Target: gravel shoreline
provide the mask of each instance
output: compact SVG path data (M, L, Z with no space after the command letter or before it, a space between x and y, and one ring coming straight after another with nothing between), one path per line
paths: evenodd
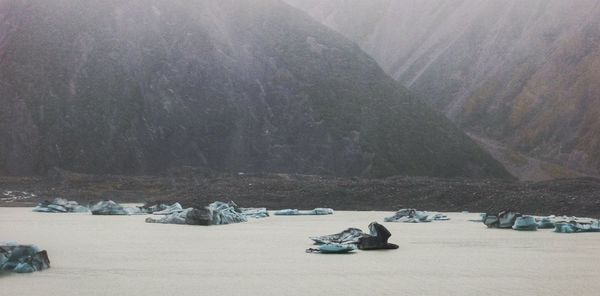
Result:
M273 174L248 174L209 176L198 174L183 174L168 176L140 176L86 175L61 171L60 174L44 177L0 177L0 193L9 190L19 190L34 193L36 198L11 202L0 202L1 207L20 206L33 206L40 200L61 197L84 204L104 199L110 199L120 202L150 203L179 201L184 206L202 207L215 200L232 201L243 207L266 207L270 209L291 208L309 209L317 207L329 207L339 210L368 211L392 211L406 207L428 210L445 211L495 212L507 208L529 214L544 215L554 214L599 217L600 210L600 179L590 178L562 179L540 182L517 182L501 180L475 179L449 179L399 176L382 179L347 178L307 175Z

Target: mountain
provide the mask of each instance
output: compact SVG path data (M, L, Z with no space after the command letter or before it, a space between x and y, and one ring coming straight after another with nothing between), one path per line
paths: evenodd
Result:
M559 165L585 173L598 174L600 167L600 88L597 82L600 76L600 2L593 0L572 1L550 0L493 0L489 1L467 0L456 1L436 0L415 1L411 0L326 0L322 1L288 0L288 2L306 11L316 19L355 41L382 66L387 73L424 98L465 130L477 137L497 142L509 151L546 161L551 165Z
M227 0L195 1L125 0L97 1L69 0L5 0L0 3L0 145L0 171L5 174L42 174L54 167L85 173L160 174L172 168L191 166L218 172L285 172L309 174L384 176L400 174L442 176L509 177L504 168L439 113L431 109L384 73L378 65L355 44L288 5L276 0L241 1Z

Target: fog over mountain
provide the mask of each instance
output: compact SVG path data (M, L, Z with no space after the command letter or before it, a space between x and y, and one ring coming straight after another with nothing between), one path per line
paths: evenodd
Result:
M412 90L428 99L430 103L494 150L496 143L504 147L497 157L516 170L533 163L519 153L597 175L600 167L600 21L600 1L519 0L493 0L489 1L469 0L454 1L438 0L286 0L290 3L304 10L316 19L355 41L382 66L386 72ZM543 173L562 175L564 169L548 165Z
M384 73L374 60L353 43L294 8L276 0L244 1L180 1L138 0L122 1L38 0L5 0L0 3L0 156L0 174L43 174L52 167L88 173L159 174L173 167L191 166L219 172L280 172L341 175L384 176L398 174L442 176L507 177L505 169L439 113L431 109Z

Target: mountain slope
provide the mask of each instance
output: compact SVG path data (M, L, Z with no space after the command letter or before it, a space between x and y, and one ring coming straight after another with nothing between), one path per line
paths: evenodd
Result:
M8 107L0 109L0 170L10 174L40 174L55 166L80 172L98 173L153 174L178 166L202 167L212 171L283 172L318 174L380 176L399 174L447 176L508 176L505 170L458 129L412 96L384 73L373 60L352 43L291 7L278 1L152 1L13 0L0 2L0 104Z
M362 48L379 62L386 72L419 94L469 132L499 141L511 149L589 173L598 174L600 166L600 88L597 83L600 73L600 2L588 0L578 1L543 0L519 1L483 1L471 0L455 1L433 0L416 1L408 0L345 1L337 0L315 1L287 0L305 10L315 18L359 43Z

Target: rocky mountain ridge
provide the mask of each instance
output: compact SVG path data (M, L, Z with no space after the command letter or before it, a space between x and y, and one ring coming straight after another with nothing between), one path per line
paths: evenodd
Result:
M437 0L414 1L410 0L327 0L323 1L287 0L292 4L308 12L311 16L355 41L381 65L386 72L420 95L468 132L500 143L510 150L573 170L597 176L600 166L600 89L597 82L600 74L600 2L593 0L574 1L544 0L519 1Z
M336 175L386 176L399 174L444 176L509 177L505 169L452 124L386 75L374 61L350 41L282 2L273 0L245 1L151 1L8 0L0 2L0 106L0 174L27 175L44 173L55 167L92 174L160 174L172 168L187 166L199 167L209 172L276 172Z

